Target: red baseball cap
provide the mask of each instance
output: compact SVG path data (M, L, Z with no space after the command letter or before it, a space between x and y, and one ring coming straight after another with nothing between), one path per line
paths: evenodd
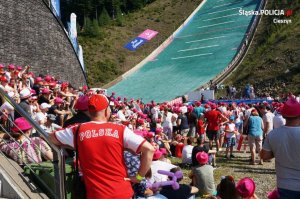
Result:
M106 96L99 94L101 95L96 94L98 95L92 95L89 100L88 103L88 108L89 112L98 112L103 110L107 108L109 104L109 102Z

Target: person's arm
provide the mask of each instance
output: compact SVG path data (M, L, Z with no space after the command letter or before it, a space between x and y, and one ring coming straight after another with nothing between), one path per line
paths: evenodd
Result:
M191 194L196 194L199 190L197 187L193 186L191 186Z
M55 108L54 113L61 115L68 114L72 114L70 113L72 112L63 110L61 111L57 109L56 110Z
M73 126L57 131L56 131L49 133L49 137L48 137L50 141L54 144L58 146L69 146L73 148L74 148L74 143L73 138L74 140L73 130L74 128L74 132L76 130L78 125L73 125Z
M264 160L268 160L274 158L274 155L272 151L268 151L264 149L263 148L260 152L260 157Z
M153 191L151 189L147 188L144 193L146 196L150 196L154 195Z
M269 123L267 120L266 125L264 125L263 130L264 135L267 134L268 130L270 126L270 121Z
M224 125L226 123L229 122L228 118L226 117L222 114L220 114L221 120Z
M177 119L176 123L178 127L181 125L181 119L177 118Z
M274 158L274 154L272 150L271 144L270 143L270 139L271 137L273 135L269 134L272 135L270 136L267 136L263 145L263 147L261 151L260 152L260 157L264 160L268 160Z

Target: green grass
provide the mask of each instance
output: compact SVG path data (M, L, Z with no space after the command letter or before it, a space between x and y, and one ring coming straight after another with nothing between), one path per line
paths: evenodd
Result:
M154 50L180 26L183 22L194 10L198 6L202 0L157 0L138 11L125 15L121 22L113 21L108 25L100 28L101 35L97 38L90 38L79 33L79 42L83 47L85 64L87 68L88 80L89 85L95 87L102 86L113 80L133 67L141 61ZM159 32L157 36L149 42L140 48L135 52L131 52L123 47L127 42L136 37L147 28L155 30Z
M224 158L225 153L221 152L216 158L216 162L218 166L214 171L215 186L221 181L221 176L226 176L230 175L234 177L236 183L237 181L245 177L249 177L255 180L256 185L256 189L255 194L260 198L267 198L267 193L273 190L276 186L276 182L274 166L274 160L270 163L264 163L264 165L249 165L250 153L236 152L234 154L236 157L232 159L228 160ZM186 184L190 184L191 180L187 177L191 170L183 167L182 169L184 176L182 183ZM177 158L172 158L171 160L173 164L180 166L181 159ZM199 199L202 197L197 197Z

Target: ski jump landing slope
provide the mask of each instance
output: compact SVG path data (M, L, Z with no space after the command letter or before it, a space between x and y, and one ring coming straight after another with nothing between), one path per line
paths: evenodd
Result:
M113 86L109 88L110 92L115 91L118 96L140 98L145 102L153 100L160 102L168 101L173 99L178 96L186 94L191 91L208 82L228 66L235 56L241 43L244 42L244 38L247 33L247 29L251 26L253 16L240 15L240 9L247 11L256 10L261 0L207 0L197 12L193 13L189 21L184 24L180 30L173 34L172 42L155 57L144 64L138 69Z

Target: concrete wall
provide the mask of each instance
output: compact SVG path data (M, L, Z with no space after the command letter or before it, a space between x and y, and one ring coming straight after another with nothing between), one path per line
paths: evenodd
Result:
M18 65L24 66L28 64L32 66L32 70L36 75L41 74L51 74L62 80L68 81L73 85L77 87L87 83L78 59L64 30L45 3L41 0L0 0L0 63L6 66L11 63Z

